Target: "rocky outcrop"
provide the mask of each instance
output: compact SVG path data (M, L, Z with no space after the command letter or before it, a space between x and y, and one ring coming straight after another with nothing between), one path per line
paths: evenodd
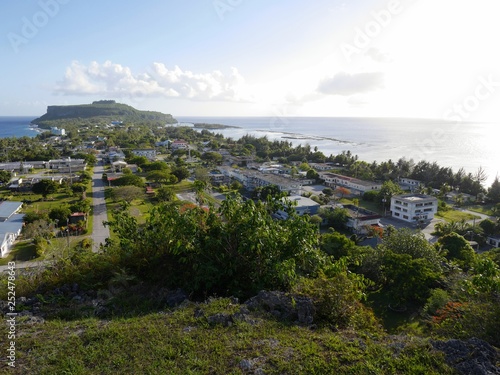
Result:
M500 356L496 349L486 342L476 338L471 338L467 340L458 340L454 339L446 341L433 341L432 344L435 349L444 352L446 362L461 374L468 375L495 375L500 374Z
M277 291L260 291L257 296L251 298L244 303L250 311L261 311L268 312L280 320L295 322L302 325L310 325L314 322L314 318L316 310L311 299L303 296L293 295Z

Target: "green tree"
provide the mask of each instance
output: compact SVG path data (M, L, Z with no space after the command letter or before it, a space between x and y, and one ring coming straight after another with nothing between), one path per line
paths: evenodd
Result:
M122 260L122 264L138 275L147 278L159 278L168 286L181 287L200 296L215 294L248 297L263 289L277 289L286 290L302 276L316 276L321 269L328 268L328 258L319 251L318 244L317 227L306 218L293 215L287 220L277 221L272 218L264 203L245 200L238 196L231 196L222 202L220 207L207 210L197 207L179 209L173 205L158 205L151 212L143 227L126 211L117 213L110 225L119 240L119 250L117 254Z
M174 200L175 196L174 192L171 187L162 186L156 190L156 196L159 201L166 202Z
M313 169L309 169L306 173L306 178L308 179L312 179L316 180L319 179L319 174Z
M326 218L329 226L334 228L336 230L344 230L349 217L348 211L346 209L337 207L335 208L326 207L320 209L319 212L320 216Z
M12 176L12 173L9 171L4 170L0 170L0 183L8 183L10 180Z
M90 212L91 204L90 200L88 199L81 199L77 201L72 203L69 207L70 211L73 212L81 212L86 213Z
M209 151L202 154L201 159L210 164L217 165L221 164L223 159L222 155L220 153L216 152Z
M56 207L51 209L48 216L54 222L60 223L59 224L59 226L65 225L67 220L69 217L71 213L70 209L67 207Z
M86 191L86 185L81 183L75 183L71 185L71 191L72 189L73 193L78 194L78 193L80 194Z
M177 166L173 168L171 173L175 176L177 177L178 182L180 182L183 180L184 180L190 176L190 172L189 171L186 167L181 167Z
M488 190L487 196L488 200L494 203L500 203L500 181L498 177L499 176L497 176Z
M160 184L173 184L177 182L177 177L169 172L168 170L153 170L147 174L147 180Z
M462 236L454 232L439 238L438 243L442 249L446 250L446 258L450 260L455 261L463 268L469 268L472 264L474 260L475 256L474 249L470 245L468 241Z
M139 198L144 196L144 191L142 188L135 186L121 186L110 190L114 201L118 202L119 201L124 201L130 203L135 199Z
M337 260L343 257L348 256L355 247L355 243L344 235L338 232L335 231L323 234L322 233L320 240L320 247L323 251L329 255L333 256Z
M385 205L386 207L390 206L390 202L392 197L403 193L403 191L398 184L394 183L394 182L389 180L384 182L379 192L378 196L378 200L382 205L384 198L385 200Z
M491 235L495 234L499 229L500 231L500 226L496 223L493 221L489 219L485 219L480 222L479 225L482 229L485 235Z
M396 304L396 306L405 305L409 303L415 303L423 305L430 295L431 290L439 285L438 283L442 276L441 272L436 269L437 268L425 258L413 258L407 254L397 254L391 251L386 251L383 255L383 275L385 279L384 286L385 291Z
M32 188L33 193L42 195L44 199L49 195L55 193L58 189L60 185L56 182L51 180L41 180L33 185Z
M438 268L442 258L433 245L428 242L423 233L416 233L407 228L402 228L394 231L387 231L379 247L381 251L391 251L397 254L408 254L412 259L422 258L427 259L430 263L435 264Z
M139 187L144 187L144 180L140 177L136 175L125 175L113 181L113 185L118 186L122 186L131 185Z
M383 285L384 290L395 303L403 305L410 303L423 304L429 296L432 288L436 287L443 276L442 263L442 257L434 246L427 241L422 233L414 233L406 227L398 230L386 231L383 241L377 248L380 261L373 264L379 266L379 280L375 280Z

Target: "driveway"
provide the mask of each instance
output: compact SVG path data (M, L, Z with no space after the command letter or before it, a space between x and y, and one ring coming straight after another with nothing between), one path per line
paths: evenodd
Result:
M108 227L104 227L103 222L108 221L107 212L104 194L105 183L102 179L102 174L104 170L103 166L97 165L94 169L94 173L92 181L92 189L93 199L92 203L93 217L93 230L92 234L93 248L93 252L99 252L101 244L105 244L106 238L109 238L110 233Z

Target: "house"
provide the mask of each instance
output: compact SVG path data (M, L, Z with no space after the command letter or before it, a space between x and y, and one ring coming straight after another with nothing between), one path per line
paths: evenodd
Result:
M132 154L133 154L136 156L143 156L150 160L155 160L156 158L157 153L155 149L134 149L136 150L132 150Z
M52 170L56 170L61 173L71 173L79 171L84 171L87 165L85 159L73 159L69 157L65 159L59 159L49 160L46 164L46 168Z
M69 224L77 224L81 221L86 222L87 215L85 213L81 212L75 212L71 214L69 218Z
M310 215L314 215L318 213L320 206L320 204L316 202L309 198L297 195L292 195L284 198L283 199L284 202L288 201L292 202L294 208L296 213L300 216L306 214ZM285 219L288 218L288 214L282 210L279 210L276 216L281 219Z
M214 170L209 173L209 176L211 184L215 185L219 185L225 183L227 183L229 180L226 176L218 171Z
M66 134L65 129L60 129L57 127L51 127L51 134L59 136L64 136Z
M126 162L122 160L120 160L112 162L112 170L115 172L122 172L123 169L127 167L127 163Z
M232 178L240 182L246 189L251 191L257 188L272 185L276 185L280 190L291 194L300 195L302 191L302 184L300 180L285 177L281 175L277 175L269 173L262 173L255 170L245 169L238 169L224 166L219 168L220 172L227 178Z
M320 178L324 180L324 184L329 187L344 187L359 193L360 195L368 191L375 190L381 190L382 184L377 182L361 180L356 178L346 176L333 173L320 173Z
M333 169L333 167L331 164L327 163L309 163L310 167L311 167L317 171L327 171Z
M346 224L347 228L356 233L360 234L364 234L368 233L368 227L373 226L380 227L380 220L382 216L376 213L360 207L353 205L349 204L342 207L347 210L348 216L348 220Z
M166 140L164 141L160 141L155 143L155 146L158 147L168 147L171 142L170 140Z
M392 217L409 222L418 222L426 220L432 220L438 209L438 199L432 196L421 194L416 194L412 193L410 194L396 195L391 198L391 206L390 206Z
M21 209L23 204L22 202L10 201L2 201L0 205L0 222L4 222L8 220L11 216L17 213Z
M123 161L125 159L125 155L122 151L118 150L112 150L111 147L107 155L107 158L109 162L119 161Z
M172 151L175 151L181 149L187 149L189 148L189 144L186 141L182 140L175 140L175 141L171 143L170 147Z
M409 190L412 192L414 191L422 185L422 182L418 180L407 178L399 178L399 186L405 190Z
M500 248L500 237L498 236L488 236L486 241L488 245L492 246L496 248Z
M0 251L1 257L5 257L9 252L12 246L12 245L19 235L23 227L23 222L24 214L20 214L17 212L21 209L23 202L6 201L0 202Z

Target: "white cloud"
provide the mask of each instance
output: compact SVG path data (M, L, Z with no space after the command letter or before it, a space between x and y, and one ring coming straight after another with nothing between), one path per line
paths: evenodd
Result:
M176 66L172 69L168 69L163 63L154 62L148 72L134 74L129 67L107 61L102 64L94 61L87 66L77 61L73 61L67 69L63 80L57 83L54 92L65 95L94 95L128 97L166 97L205 101L231 101L235 102L250 101L249 96L245 92L246 87L244 79L236 68L231 68L230 74L225 74L220 71L215 71L208 73L194 73Z
M360 73L352 74L341 72L332 77L323 79L319 84L317 89L320 93L330 95L336 95L349 96L354 94L367 92L376 90L384 87L384 74L380 72Z
M392 59L388 53L383 52L377 48L372 47L372 48L367 49L369 50L365 52L365 55L369 57L375 61L376 62L383 63L387 63L392 62Z

